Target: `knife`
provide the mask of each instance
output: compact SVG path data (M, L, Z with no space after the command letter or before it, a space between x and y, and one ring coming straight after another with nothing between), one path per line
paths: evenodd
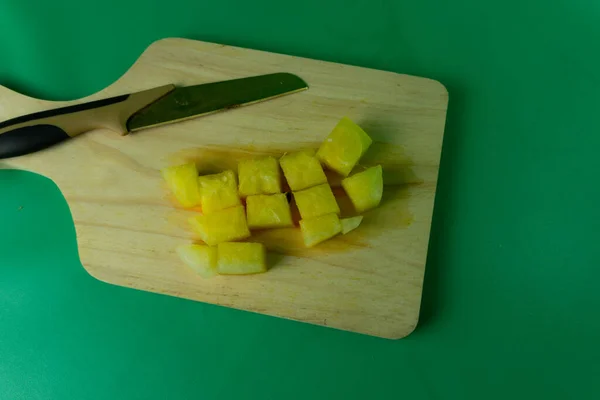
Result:
M308 89L308 85L298 76L288 73L271 74L183 87L177 87L171 84L135 93L20 116L0 123L0 159L20 156L42 150L83 133L99 128L110 129L123 135L144 129L186 120L213 113L259 102Z

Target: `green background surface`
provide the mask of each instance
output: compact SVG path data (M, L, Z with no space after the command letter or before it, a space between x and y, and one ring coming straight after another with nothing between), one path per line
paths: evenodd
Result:
M107 285L92 279L80 266L70 212L57 187L46 178L19 171L0 171L0 399L504 399L508 398L597 399L600 395L600 298L597 287L600 274L598 185L600 133L598 92L600 88L600 2L593 0L520 1L341 1L176 1L106 0L102 2L3 0L0 4L0 83L23 93L47 99L73 99L93 93L119 78L153 40L173 35L419 75L440 80L450 91L450 103L420 321L417 330L404 340L390 341Z

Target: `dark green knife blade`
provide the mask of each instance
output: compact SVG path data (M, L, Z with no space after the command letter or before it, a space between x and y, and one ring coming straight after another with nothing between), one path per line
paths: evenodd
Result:
M127 122L128 131L132 132L142 129L185 120L278 97L308 89L308 85L298 76L288 73L276 73L267 75L258 76L176 88L161 98L133 115Z

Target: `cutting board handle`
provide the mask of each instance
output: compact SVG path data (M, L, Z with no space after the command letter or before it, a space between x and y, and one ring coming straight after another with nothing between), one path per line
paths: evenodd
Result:
M127 122L132 115L158 99L174 89L174 85L167 85L136 93L124 95L25 115L0 123L0 159L20 156L44 149L85 132L95 129L102 128L113 130L121 134L127 134Z

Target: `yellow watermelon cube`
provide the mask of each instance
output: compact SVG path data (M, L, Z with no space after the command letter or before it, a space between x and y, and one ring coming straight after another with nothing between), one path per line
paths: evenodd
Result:
M303 219L312 218L331 213L340 214L340 209L329 184L323 184L311 188L296 192L294 192L294 198L300 214Z
M193 229L207 245L213 246L223 242L244 239L250 236L250 232L247 225L245 210L243 206L234 207L217 211L213 213L195 216L190 219L190 223Z
M342 227L342 231L341 231L344 235L357 228L361 223L363 219L363 216L357 216L353 217L347 218L340 219L340 220Z
M305 150L286 154L280 158L280 164L288 184L293 191L297 191L301 190L325 183L327 183L327 178L319 161L316 157L314 150Z
M185 245L181 245L177 247L176 251L182 262L194 270L196 273L205 278L209 278L217 274L217 247L193 244L187 244Z
M229 242L227 243L220 243L217 248L218 258L217 270L219 274L228 275L241 275L261 273L267 271L266 258L266 251L262 243L238 242Z
M363 212L378 206L381 200L383 192L383 186L382 167L379 165L367 169L350 177L346 178L342 181L342 186L350 199L357 212Z
M328 214L313 218L300 220L300 226L304 242L307 247L312 247L319 243L331 238L341 232L342 228L338 215L334 213Z
M289 227L293 225L290 207L285 193L270 195L258 195L248 196L246 199L247 222L250 229L272 228Z
M330 169L339 173L344 176L348 176L351 171L372 143L372 139L361 128L348 118L344 117L338 123L333 130L321 145L317 153L318 159Z
M228 170L220 173L202 176L198 178L202 209L203 213L208 214L219 210L241 205L240 199L238 195L237 184L234 171Z
M193 162L179 165L167 167L161 170L162 175L167 184L169 189L173 194L178 202L184 207L189 208L199 205L201 200L200 197L198 185L198 173L196 165Z
M281 192L281 180L279 166L276 158L269 156L245 160L241 160L238 165L239 191L240 196L244 197L252 195L263 194L273 194Z

